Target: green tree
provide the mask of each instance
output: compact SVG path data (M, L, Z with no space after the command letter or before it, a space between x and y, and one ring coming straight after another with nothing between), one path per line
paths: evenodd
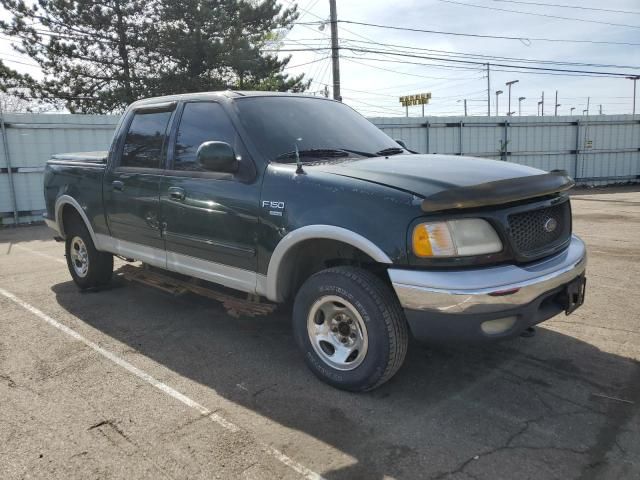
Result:
M1 25L5 32L21 40L17 50L30 56L41 68L44 77L36 79L28 75L20 75L16 77L22 86L28 89L33 97L52 103L62 101L71 112L101 113L120 110L145 92L145 80L151 72L146 37L150 30L149 18L152 13L148 2L140 0L40 0L36 2L21 0L1 0L2 5L12 14L12 20Z
M154 38L158 42L155 47L162 58L162 70L155 87L157 94L214 90L225 88L288 91L304 91L310 83L304 80L304 75L290 77L283 72L291 57L279 60L275 54L278 33L289 29L298 16L296 7L286 9L277 4L275 0L252 1L244 0L165 0L157 3L156 17L163 20L154 25Z
M128 104L138 99L155 95L236 88L287 91L303 91L308 85L302 75L291 78L283 72L290 58L278 59L272 46L278 33L291 27L298 15L295 8L284 9L272 0L42 0L0 0L1 4L13 15L9 22L0 22L0 28L18 40L17 50L30 56L41 68L42 76L35 77L10 70L0 72L0 90L8 85L46 103L63 104L70 112L97 113L120 111Z

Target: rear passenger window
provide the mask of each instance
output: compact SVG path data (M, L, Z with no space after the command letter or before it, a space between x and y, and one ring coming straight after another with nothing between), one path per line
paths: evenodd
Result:
M219 104L211 102L193 102L185 105L178 130L175 149L174 164L173 170L200 171L205 171L196 160L196 154L199 146L203 143L209 141L219 141L229 143L237 154L241 153L241 147L239 138L225 111Z
M162 149L167 135L167 127L173 111L162 111L160 112L146 112L135 113L127 134L120 165L126 167L149 168L160 168L161 164Z

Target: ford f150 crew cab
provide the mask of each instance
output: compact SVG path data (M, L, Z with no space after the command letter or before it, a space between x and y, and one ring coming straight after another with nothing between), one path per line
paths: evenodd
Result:
M571 205L567 192L574 183L563 171L546 172L518 164L458 156L413 154L341 102L302 95L229 91L162 97L134 102L122 116L109 151L56 155L47 163L44 181L48 225L65 241L69 272L80 288L97 288L111 281L114 255L279 302L293 301L292 332L311 371L329 384L352 391L370 390L391 378L404 361L409 334L423 341L482 341L512 337L561 312L570 313L584 302L586 255L584 243L572 233Z

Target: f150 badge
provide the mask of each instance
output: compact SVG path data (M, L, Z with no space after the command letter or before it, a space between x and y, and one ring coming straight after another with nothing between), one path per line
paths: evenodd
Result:
M269 214L273 216L282 216L285 208L285 202L280 201L276 201L262 200L262 208L269 208Z

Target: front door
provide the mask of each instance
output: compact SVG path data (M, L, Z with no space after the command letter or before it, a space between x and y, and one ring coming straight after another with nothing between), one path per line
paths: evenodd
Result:
M160 185L161 218L163 222L167 253L167 267L171 270L201 278L244 291L253 292L255 288L256 252L260 187L256 181L255 168L223 107L217 102L187 102L180 111L178 127L171 142L169 156L169 167ZM200 145L208 141L221 141L230 144L240 159L240 168L236 174L206 171L196 160L196 153Z
M123 140L113 153L113 158L105 174L104 201L111 237L116 240L112 249L117 253L163 267L165 263L164 241L161 233L159 192L164 166L164 160L170 121L173 114L174 106L134 110L125 121L126 133Z

